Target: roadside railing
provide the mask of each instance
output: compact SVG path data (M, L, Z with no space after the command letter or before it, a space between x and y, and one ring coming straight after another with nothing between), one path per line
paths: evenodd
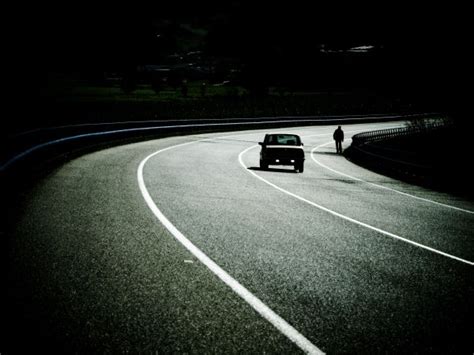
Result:
M258 129L310 125L373 122L379 122L404 119L411 120L434 116L433 112L422 114L410 114L400 115L396 114L374 115L328 116L298 116L246 118L213 119L193 120L179 120L107 123L74 125L58 127L42 128L18 134L11 137L7 137L0 144L0 176L9 172L20 166L27 168L29 164L42 165L43 162L55 159L59 157L67 157L107 146L133 141L164 137L168 135L205 133L235 130Z
M364 132L357 134L352 137L352 144L356 146L360 146L364 144L369 142L404 136L414 135L418 134L422 134L427 132L446 127L447 124L444 122L435 122L431 123L427 123L420 125L413 125L405 127L396 128L379 130L374 131Z
M402 145L397 144L393 145L390 142L395 139L406 137L419 138L423 135L433 134L438 130L448 128L450 124L442 120L432 120L430 121L410 122L408 126L404 127L364 132L357 134L352 137L352 143L347 155L352 160L362 165L390 175L409 177L426 177L431 175L433 167L431 163L418 154L407 149Z

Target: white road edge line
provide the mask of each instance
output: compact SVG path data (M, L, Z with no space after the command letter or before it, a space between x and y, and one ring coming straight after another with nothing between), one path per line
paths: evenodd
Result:
M321 147L334 143L331 141L326 143L319 145L315 147L311 150L311 158L315 163L328 170L345 177L361 182L368 184L372 186L390 191L396 193L419 200L430 203L440 206L452 209L471 214L474 214L474 211L469 210L450 205L442 203L432 200L413 195L394 189L381 185L366 181L350 175L341 172L336 170L329 167L317 160L314 156L314 152Z
M138 185L145 201L150 209L157 218L176 239L203 264L245 301L257 312L274 326L284 335L298 346L300 349L309 354L325 354L288 323L248 290L219 266L198 248L188 239L169 221L155 204L146 187L143 175L144 165L153 157L168 150L198 142L197 140L168 147L160 150L149 155L140 162L137 172Z
M249 170L247 166L243 163L242 156L250 150L259 146L257 145L253 145L241 152L238 158L241 165L248 173L272 187L286 194L335 216L361 226L370 229L379 233L429 251L452 259L469 265L473 266L474 262L469 261L452 255L427 246L410 240L399 236L381 229L359 221L339 213L323 206L315 203L304 198L280 187L263 178L254 172Z

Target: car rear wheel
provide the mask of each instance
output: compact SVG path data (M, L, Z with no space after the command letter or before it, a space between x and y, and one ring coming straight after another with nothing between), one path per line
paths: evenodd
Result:
M304 162L300 162L300 163L295 164L295 171L302 173L303 173L304 169Z
M265 170L269 169L268 168L268 162L267 164L264 160L260 160L260 169Z

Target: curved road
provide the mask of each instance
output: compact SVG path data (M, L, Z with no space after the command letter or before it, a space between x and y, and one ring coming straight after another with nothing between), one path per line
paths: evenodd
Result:
M473 320L474 202L410 185L362 169L336 154L332 139L333 125L175 137L138 143L95 152L67 163L23 196L10 226L8 309L10 329L6 348L14 352L30 346L77 352L208 353L296 353L300 352L355 353L473 353ZM268 131L293 132L302 135L306 153L305 173L299 175L284 167L262 171L258 169L258 143ZM348 138L357 132L398 126L399 122L342 126Z

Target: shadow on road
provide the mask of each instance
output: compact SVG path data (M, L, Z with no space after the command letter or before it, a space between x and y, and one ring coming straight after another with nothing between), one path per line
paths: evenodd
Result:
M273 168L263 169L259 167L248 167L249 170L260 171L269 171L273 172L288 173L296 173L296 171L294 170L287 169L283 169Z
M339 156L343 156L343 154L336 153L335 151L313 151L312 154L317 155L324 155Z

